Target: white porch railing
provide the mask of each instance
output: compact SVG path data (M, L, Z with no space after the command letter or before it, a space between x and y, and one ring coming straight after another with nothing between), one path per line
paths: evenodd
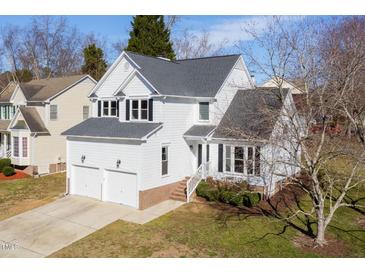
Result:
M6 151L6 157L9 158L11 157L11 150L10 149Z
M189 204L191 196L200 182L201 180L206 178L209 172L209 170L210 162L206 162L201 164L196 171L190 178L187 182L186 185L186 191L187 201Z

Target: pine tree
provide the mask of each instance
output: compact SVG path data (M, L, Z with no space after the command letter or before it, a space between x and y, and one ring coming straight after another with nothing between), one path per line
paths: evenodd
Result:
M155 56L159 56L171 59L175 59L175 54L172 47L172 43L170 40L170 31L165 25L163 16L157 15L150 16L144 15L138 15L133 17L132 29L126 50L146 55Z
M97 45L93 44L92 44L88 46L83 50L84 60L84 64L82 67L82 72L91 75L94 79L98 81L103 76L106 71L107 65L104 59L104 55L102 49L95 46Z

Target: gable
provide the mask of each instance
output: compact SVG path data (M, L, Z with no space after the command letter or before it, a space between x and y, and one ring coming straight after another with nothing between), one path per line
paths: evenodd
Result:
M10 100L14 105L25 105L26 103L26 99L22 90L19 86L18 84Z
M95 94L99 97L113 97L113 95L118 89L121 85L128 77L134 70L134 68L131 62L130 62L123 56L116 65L109 68L112 71L106 72L107 76L106 78L101 80L102 81L103 81L99 87L95 90Z
M148 84L137 74L135 74L128 82L125 87L121 90L125 95L130 96L145 96L154 93L152 89L148 87Z

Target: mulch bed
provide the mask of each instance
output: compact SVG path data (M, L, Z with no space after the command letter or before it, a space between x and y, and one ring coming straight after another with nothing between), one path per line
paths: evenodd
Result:
M338 240L328 236L326 236L327 244L323 246L319 246L315 243L314 239L308 236L304 235L299 235L301 236L297 236L293 241L293 244L298 248L302 249L303 251L310 252L314 252L322 256L327 257L340 257L344 256L344 255L348 249L344 242Z
M16 169L15 174L14 174L10 176L6 176L2 173L0 173L0 181L3 180L3 181L8 180L21 179L29 177L29 175L21 171L17 170Z

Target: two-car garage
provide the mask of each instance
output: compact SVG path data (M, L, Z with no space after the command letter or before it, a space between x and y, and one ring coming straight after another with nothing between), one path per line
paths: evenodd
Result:
M72 165L71 170L72 168L70 179L70 193L78 195L85 196L101 200L127 205L133 207L138 208L137 176L135 173L131 173L115 170L102 169L94 167L78 165Z

